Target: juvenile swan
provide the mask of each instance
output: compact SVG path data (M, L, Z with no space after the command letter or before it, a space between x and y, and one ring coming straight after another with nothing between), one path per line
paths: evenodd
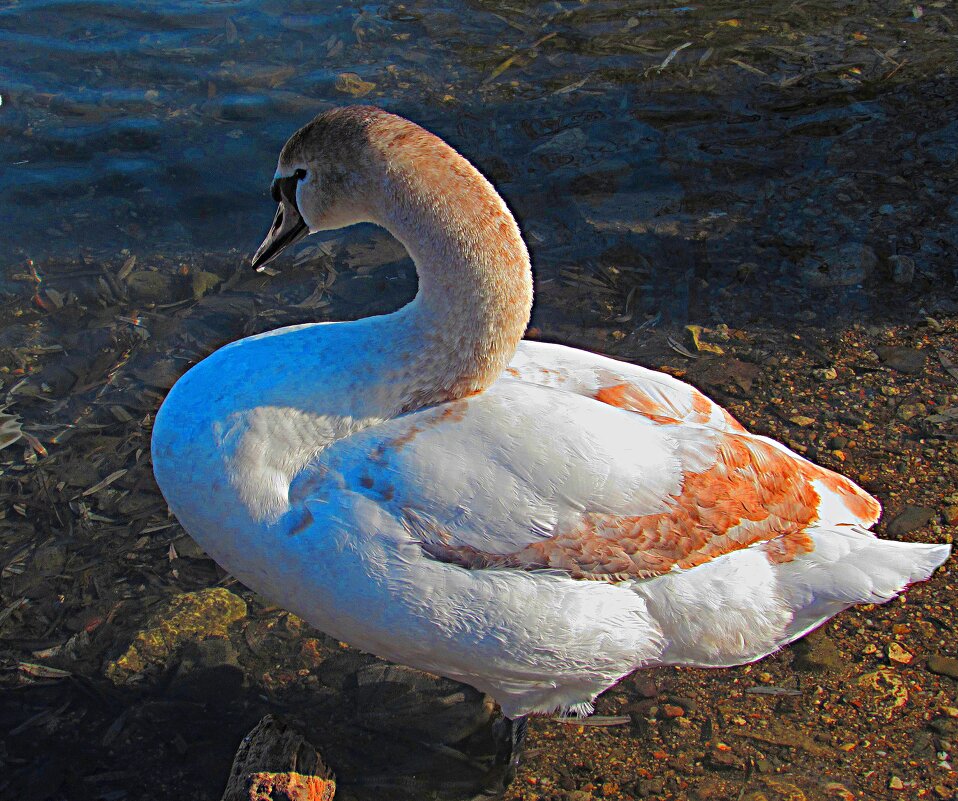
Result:
M850 480L805 460L774 440L748 433L733 417L694 388L661 373L568 347L522 341L532 302L531 264L518 228L503 200L473 166L440 139L407 120L374 108L349 107L323 113L292 136L281 152L271 191L279 210L252 263L259 268L305 235L365 221L383 226L405 246L416 264L420 288L413 302L391 314L356 321L288 327L228 344L191 369L174 386L156 417L152 444L155 476L175 516L206 551L237 578L331 635L379 656L470 684L496 698L508 720L555 711L588 714L595 696L637 668L664 665L729 666L757 660L808 632L851 604L886 602L912 582L926 579L949 555L949 546L882 541L868 531L881 514L878 502Z

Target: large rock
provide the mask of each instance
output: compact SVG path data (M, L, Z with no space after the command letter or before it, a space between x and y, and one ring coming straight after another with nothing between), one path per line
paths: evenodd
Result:
M300 733L267 714L243 740L236 753L222 801L331 801L335 792L335 779L314 747Z
M135 676L152 667L165 667L179 647L187 642L204 640L210 637L227 637L229 625L245 617L247 613L246 604L240 597L220 587L177 595L163 609L151 618L146 628L137 634L124 654L107 666L107 676L117 684L125 683Z

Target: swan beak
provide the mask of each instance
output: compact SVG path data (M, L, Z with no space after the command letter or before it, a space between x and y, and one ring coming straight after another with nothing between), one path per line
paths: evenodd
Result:
M298 242L308 235L309 231L307 226L295 205L283 198L280 202L270 230L253 257L251 265L257 272L262 271L265 266L288 247Z

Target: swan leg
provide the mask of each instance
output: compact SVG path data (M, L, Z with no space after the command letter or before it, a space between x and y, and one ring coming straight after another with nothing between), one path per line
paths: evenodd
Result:
M521 757L526 735L528 716L514 718L502 717L493 724L493 733L496 749L493 765L485 778L483 790L473 801L495 798L502 796L513 780Z

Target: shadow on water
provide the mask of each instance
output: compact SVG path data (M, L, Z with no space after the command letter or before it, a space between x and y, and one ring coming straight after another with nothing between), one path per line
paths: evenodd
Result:
M217 798L238 741L266 711L298 720L344 781L340 795L354 798L463 797L491 749L487 709L472 691L396 673L392 684L373 684L381 664L296 626L247 592L250 617L231 632L236 652L206 686L177 675L179 660L120 690L102 675L156 608L172 596L225 580L170 519L152 480L148 451L152 414L178 375L213 349L243 335L310 319L349 319L393 310L416 292L411 266L398 245L370 226L310 240L279 263L282 273L272 281L244 267L274 212L266 191L280 147L290 133L324 108L349 102L372 102L409 117L447 139L493 180L519 218L534 258L538 301L532 324L541 336L653 364L685 322L837 331L851 322L954 314L958 255L958 191L954 21L947 10L878 3L767 3L746 12L739 4L468 2L337 6L315 2L21 2L0 2L0 223L5 234L0 332L3 392L37 445L2 450L4 516L0 518L2 659L3 797L97 799L170 797ZM323 652L313 661L301 650L304 636ZM67 642L81 643L78 651L42 657ZM31 674L26 662L70 672ZM441 732L443 704L457 708Z

